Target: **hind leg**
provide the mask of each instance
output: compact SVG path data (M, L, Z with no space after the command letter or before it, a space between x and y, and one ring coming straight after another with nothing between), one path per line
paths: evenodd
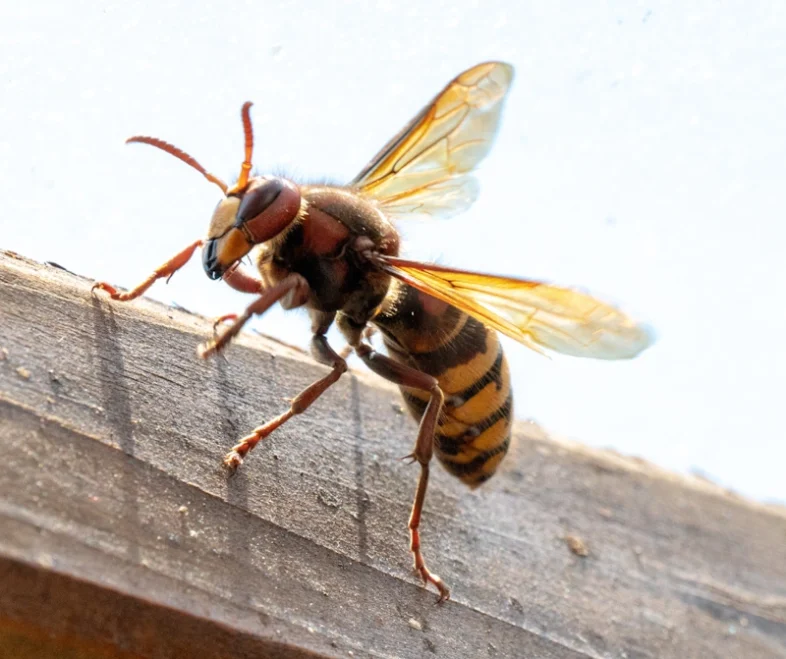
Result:
M438 602L442 602L450 598L450 590L440 577L430 571L427 567L421 551L420 530L421 516L428 484L430 463L432 457L435 431L444 401L444 395L435 378L418 370L400 363L375 351L368 344L360 343L355 346L355 352L370 369L382 377L398 385L420 389L430 394L429 402L422 417L413 453L409 456L420 464L420 475L408 525L410 533L410 550L413 555L415 569L420 575L424 582L433 584L439 592Z

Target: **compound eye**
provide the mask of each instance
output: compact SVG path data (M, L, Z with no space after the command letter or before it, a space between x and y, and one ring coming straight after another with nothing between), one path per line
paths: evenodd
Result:
M283 188L283 182L277 178L266 180L263 184L248 191L243 197L237 212L235 226L239 227L243 223L260 215L272 205L280 195Z

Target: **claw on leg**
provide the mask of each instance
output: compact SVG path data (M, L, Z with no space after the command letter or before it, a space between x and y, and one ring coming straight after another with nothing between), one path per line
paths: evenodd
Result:
M234 474L238 467L239 468L243 461L243 459L235 449L233 449L223 458L223 463L230 473L230 475Z
M108 283L104 282L95 282L91 288L91 293L96 290L103 290L110 295L111 299L116 300L120 299L123 294L119 293L115 287Z
M410 548L414 561L414 568L419 574L426 585L431 582L439 592L437 603L441 603L450 598L450 590L440 577L430 571L427 567L420 548L420 535L419 530L423 505L429 477L429 464L421 462L421 471L416 494L408 525L410 532Z
M214 333L217 333L218 326L223 323L229 321L234 321L238 318L237 314L233 313L228 313L230 314L225 314L218 317L214 319L213 324L213 329Z
M437 603L442 603L450 598L450 590L438 575L434 574L426 567L425 562L420 551L420 538L418 529L412 529L410 525L411 535L411 542L410 549L414 558L414 569L421 577L425 585L429 583L433 584L439 592Z
M212 341L214 344L219 340L218 327L221 324L228 321L236 321L238 317L237 314L229 313L230 314L225 314L216 318L213 322L212 329L213 327L213 337ZM223 353L221 353L225 361L226 361L226 355Z
M234 313L228 313L215 318L212 324L213 336L213 344L219 340L218 326L222 324L230 321L237 322L238 315Z
M190 245L154 271L150 276L132 290L124 293L120 293L111 285L105 282L97 282L91 287L91 292L97 289L106 291L110 295L111 299L118 301L129 301L141 296L157 279L164 278L168 280L191 259L196 249L203 245L201 238Z
M223 464L233 473L242 463L246 455L250 451L256 446L258 442L265 438L295 414L292 408L288 411L260 426L256 428L248 435L242 438L230 451L224 458Z

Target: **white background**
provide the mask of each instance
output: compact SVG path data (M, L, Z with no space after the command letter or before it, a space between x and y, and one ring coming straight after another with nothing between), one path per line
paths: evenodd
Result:
M257 170L342 182L351 179L382 144L456 73L485 59L504 59L517 68L496 146L479 173L483 194L471 211L459 219L406 226L406 253L464 267L580 285L655 325L659 342L639 359L620 364L557 357L551 362L509 342L518 416L535 420L555 434L641 456L674 470L697 470L754 498L786 500L783 406L786 399L786 270L783 263L786 211L786 4L779 2L657 2L515 3L508 0L432 2L193 3L177 0L168 2L46 2L5 4L0 19L0 189L4 206L0 221L0 247L129 287L204 231L220 192L191 169L148 146L123 146L125 137L138 133L157 135L188 151L223 179L235 179L243 155L239 105L253 99ZM167 285L155 286L150 295L210 315L239 310L248 300L205 278L197 259ZM300 315L275 311L257 323L258 330L306 345L308 322Z

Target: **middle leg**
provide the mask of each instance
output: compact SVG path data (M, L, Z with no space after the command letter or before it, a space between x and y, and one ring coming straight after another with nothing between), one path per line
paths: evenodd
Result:
M289 410L256 428L248 435L244 437L231 450L224 459L224 464L233 471L242 463L244 457L263 439L295 415L302 413L345 373L347 369L346 361L330 346L325 335L333 319L333 314L327 314L315 320L314 327L315 333L311 342L311 354L319 363L332 367L331 371L308 387L292 400Z

